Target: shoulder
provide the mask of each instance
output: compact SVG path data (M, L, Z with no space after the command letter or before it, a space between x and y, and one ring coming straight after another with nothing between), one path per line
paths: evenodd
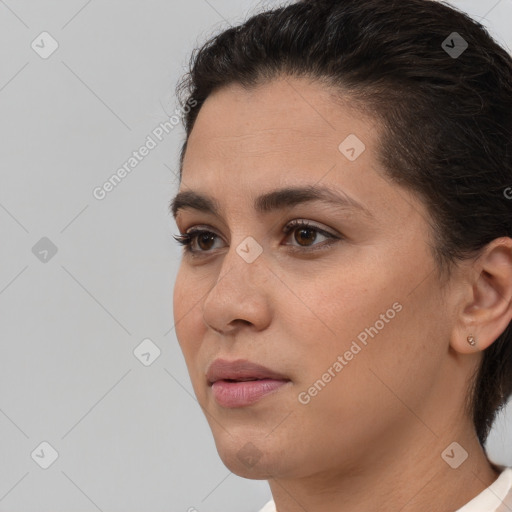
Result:
M261 510L260 508L259 512L276 512L275 504L273 500L270 500Z

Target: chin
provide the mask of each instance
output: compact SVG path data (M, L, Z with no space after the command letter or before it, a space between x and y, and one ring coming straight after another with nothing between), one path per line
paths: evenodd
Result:
M285 468L283 466L286 462L284 457L285 453L282 442L277 439L265 439L266 433L259 437L246 435L231 436L225 432L223 432L220 439L215 435L216 447L220 457L225 466L233 473L243 478L259 480L267 480L282 474Z
M275 477L279 470L273 462L272 464L273 455L259 453L253 444L249 442L238 451L224 450L220 450L219 455L225 466L233 473L242 478L257 480L267 480Z

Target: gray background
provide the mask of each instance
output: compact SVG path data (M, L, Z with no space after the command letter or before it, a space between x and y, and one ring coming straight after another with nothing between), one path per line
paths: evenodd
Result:
M174 86L184 70L191 50L210 35L256 11L276 3L233 0L146 1L96 0L0 0L0 227L3 243L0 259L0 461L0 512L151 511L247 512L258 510L271 496L266 482L245 480L230 473L218 457L208 425L195 400L173 327L172 291L181 251L171 236L178 231L167 210L168 199L175 193L178 150L184 133L180 125L172 130L102 201L92 195L175 110ZM485 24L502 44L512 48L512 0L488 1L453 1ZM511 415L510 405L493 430L487 449L495 461L512 466ZM51 49L49 40L37 37L47 30L60 46L49 58L42 58L30 45L35 40L41 51ZM155 360L155 347L139 360L132 351L147 337L162 351ZM38 447L45 440L58 452L58 459L46 470L38 465L50 460L49 449ZM47 237L58 250L54 256L47 241Z

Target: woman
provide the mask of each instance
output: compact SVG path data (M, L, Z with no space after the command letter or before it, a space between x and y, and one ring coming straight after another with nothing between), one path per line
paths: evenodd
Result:
M256 15L242 25L223 32L194 53L189 74L177 89L185 108L186 140L181 151L179 192L170 205L185 249L174 289L174 323L195 392L209 422L220 457L231 471L245 478L269 480L273 498L264 512L399 511L499 512L512 510L512 470L488 460L484 444L496 415L512 394L512 59L479 24L457 10L429 0L305 0Z

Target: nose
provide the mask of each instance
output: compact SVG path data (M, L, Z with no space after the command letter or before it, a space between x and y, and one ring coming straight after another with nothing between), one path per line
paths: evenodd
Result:
M233 244L225 256L218 276L214 284L206 296L203 305L203 317L206 324L214 330L222 334L229 334L244 325L249 324L257 330L265 329L269 324L271 316L271 286L272 275L265 262L264 253L262 253L253 261L244 258L237 250L237 245ZM245 244L239 244L243 248Z

